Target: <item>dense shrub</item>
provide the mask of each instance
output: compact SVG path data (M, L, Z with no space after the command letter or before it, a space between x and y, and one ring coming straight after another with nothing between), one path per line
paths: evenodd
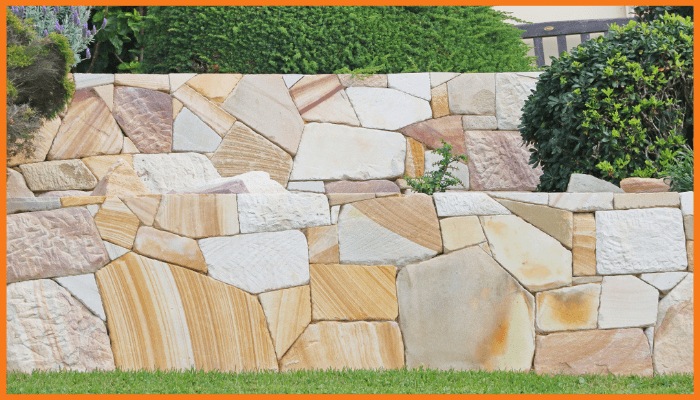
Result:
M666 13L673 14L677 14L683 17L688 17L693 20L693 6L636 6L634 10L636 17L642 22L649 22L655 19L661 18Z
M532 60L526 56L528 48L520 39L522 31L504 22L507 16L488 7L343 7L149 7L148 12L156 21L149 33L144 60L146 71L151 73L184 72L290 73L315 74L375 67L375 71L389 73L427 71L480 72L531 71Z
M74 84L67 77L74 55L65 36L50 32L46 37L40 38L32 28L24 23L12 13L7 13L7 154L9 158L21 152L28 153L32 151L31 139L42 123L42 118L50 119L56 116L65 106L74 93Z
M538 189L542 191L564 191L571 174L575 172L590 174L617 183L628 176L657 177L683 152L692 147L693 83L693 25L690 20L677 15L667 15L647 23L630 22L626 27L613 27L609 36L592 39L572 51L570 55L565 53L541 74L534 93L525 103L520 131L525 142L534 145L529 164L543 166L543 173Z
M452 153L453 146L447 143L442 139L443 147L435 150L442 158L432 165L438 168L426 173L420 177L414 178L407 176L403 176L407 183L416 192L431 195L437 192L444 192L450 186L464 184L449 171L458 169L452 165L457 162L462 161L466 163L468 159L466 155L456 154Z

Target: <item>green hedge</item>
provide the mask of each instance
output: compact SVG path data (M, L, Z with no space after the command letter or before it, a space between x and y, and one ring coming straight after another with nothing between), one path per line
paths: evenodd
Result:
M314 74L363 69L387 73L430 71L461 72L499 72L532 70L532 57L526 57L527 47L520 39L521 31L504 22L507 16L488 7L298 7L149 7L148 12L156 22L148 34L143 70L150 73L185 72L233 72L249 74L272 73Z

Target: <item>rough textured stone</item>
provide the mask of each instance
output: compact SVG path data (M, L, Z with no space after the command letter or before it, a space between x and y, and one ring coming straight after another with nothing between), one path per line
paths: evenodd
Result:
M687 255L688 261L688 266L689 264L688 270L689 272L693 272L694 268L694 241L687 241L686 244Z
M598 323L599 328L603 329L637 327L652 326L656 321L659 293L655 288L632 275L623 275L619 276L607 276L603 277Z
M139 219L141 223L147 226L152 226L153 224L156 213L161 200L161 195L142 195L140 196L133 196L123 197L122 200L125 204Z
M400 193L398 186L393 182L385 180L370 180L368 181L343 181L329 182L325 183L325 193L331 194L332 193Z
M297 153L304 125L303 121L297 110L286 86L280 75L246 75L241 80L227 99L223 104L223 109L229 112L238 119L286 151L293 156Z
M41 193L35 197L41 198L58 197L56 198L73 197L90 196L90 192L86 191L74 190L60 190L56 191L52 191Z
M496 96L495 91L496 87L495 74L491 73L470 73L463 74L447 82L451 114L463 114L494 115L496 112Z
M414 178L423 176L425 169L425 148L423 144L413 138L407 137L406 142L405 175Z
M591 276L596 274L596 227L594 213L575 213L573 219L573 247L572 251L573 261L573 276Z
M308 284L309 278L308 247L304 236L300 231L292 230L279 232L270 232L224 237L215 237L199 240L199 244L207 264L209 276L254 294L272 290Z
M16 371L27 373L37 370L42 371L53 371L64 370L82 372L98 370L114 370L115 365L105 325L99 318L93 315L64 289L53 281L42 279L28 282L14 283L7 286L7 372Z
M170 154L138 154L133 156L134 162L134 169L138 175L144 182L151 193L156 194L162 194L174 189L203 184L221 177L208 158L204 155L193 153L174 153Z
M678 283L686 277L688 273L686 272L666 272L662 273L651 273L641 274L640 279L649 284L653 286L657 289L663 294L665 294L675 287Z
M493 215L512 214L509 210L499 203L484 193L473 192L467 193L461 193L457 192L451 193L448 192L444 193L436 193L432 195L436 206L438 217L473 215Z
M406 347L406 363L408 368L425 367L445 370L452 368L461 370L470 369L500 370L507 369L526 371L530 369L534 347L534 297L526 291L486 253L475 245L434 259L406 266L399 273L397 279L397 290L399 305L400 323Z
M434 256L442 251L442 242L436 213L430 197L426 195L412 195L404 197L389 197L367 200L343 206L340 213L338 225L340 259L341 263L371 265L387 264L400 266L415 261L423 260Z
M694 219L693 215L689 215L684 217L683 218L683 219L685 235L686 240L693 240L694 238L693 231L694 233L693 225L694 227Z
M240 227L240 233L268 232L317 226L330 224L330 213L327 198L323 194L307 193L247 194L239 194L237 200L238 204Z
M403 359L404 355L401 333L397 323L392 322L322 322L309 325L299 338L280 361L280 371L321 369L322 370L332 369L336 370L347 369L396 369L404 366Z
M465 131L468 162L470 173L470 186L472 190L501 190L530 191L535 190L539 182L539 178L542 173L541 165L533 169L528 163L530 155L528 147L524 145L520 133L516 131Z
M620 187L627 193L642 193L665 192L669 191L670 189L669 185L662 179L633 177L620 180Z
M200 369L207 371L237 372L255 370L277 370L276 358L261 306L256 297L195 272L130 253L99 271L96 276L99 285L104 294L105 309L116 366L122 370L154 369Z
M200 74L190 79L185 84L215 103L222 104L233 90L243 76L242 74L225 74Z
M187 108L183 108L173 122L172 151L214 152L222 141L220 136Z
M305 121L336 123L359 126L360 124L337 76L335 75L307 75L302 78L289 92L300 114Z
M286 187L293 163L292 157L287 153L265 138L252 130L242 122L236 122L227 134L211 158L211 162L222 177L229 177L252 171L263 171L268 173L272 179Z
M694 348L693 333L694 304L692 300L689 300L670 307L661 325L656 329L655 334L653 353L654 371L658 374L664 374L677 373L692 374L694 371Z
M106 200L106 196L78 196L74 197L64 197L57 199L60 201L61 207L72 207L90 205L100 205Z
M659 328L663 322L666 314L671 307L686 301L693 301L693 290L694 274L688 274L678 285L659 301L657 317L655 326Z
M6 183L7 181L6 192L7 198L16 197L35 197L32 191L28 188L24 178L22 174L12 169L7 168L7 174Z
M87 156L120 153L123 145L123 136L112 114L102 99L90 90L79 90L75 94L67 113L62 122L47 156L48 160L69 159L74 159Z
M542 292L536 294L537 311L536 318L538 332L572 331L576 330L593 329L597 327L599 301L601 290L601 285L593 283Z
M40 162L45 160L53 141L57 134L61 124L61 120L58 116L48 121L45 121L40 129L34 133L34 137L31 142L34 146L34 150L29 154L20 153L12 157L8 157L6 166L11 167L23 164ZM19 143L23 143L23 141L18 141Z
M287 88L290 88L295 85L298 81L304 77L304 75L302 74L286 74L282 76Z
M530 204L502 199L496 200L514 214L543 231L557 240L568 249L572 249L573 243L573 213L568 211L555 209L545 206Z
M106 241L102 241L107 251L108 256L110 261L117 259L126 254L130 252L130 250L114 244L110 243Z
M388 81L388 87L392 88L429 101L431 100L430 74L426 72L421 73L412 73L390 74L387 75Z
M190 79L198 75L194 73L169 73L170 89L170 93L173 93L183 85Z
M92 173L99 180L103 178L111 167L119 160L125 161L129 166L133 168L133 157L129 154L121 154L117 155L112 155L98 156L86 157L82 159L83 162Z
M234 123L237 120L214 103L210 101L187 85L183 85L172 94L178 100L204 122L208 125L217 133L221 136L224 136Z
M447 84L443 84L438 86L431 89L431 96L430 103L433 115L433 118L438 118L449 115L449 102L447 88Z
M680 193L681 211L684 216L689 215L693 215L694 211L693 212L694 207L693 192L686 192Z
M602 192L625 193L621 188L614 184L587 174L579 174L575 173L571 175L566 192Z
M395 320L398 315L398 308L395 279L396 273L396 266L381 266L310 264L310 271L312 321L325 320L339 320L346 321L369 320Z
M94 274L83 274L80 275L54 278L58 283L68 291L94 314L104 321L106 317L103 306L101 297L95 279Z
M127 135L141 153L166 153L171 151L172 145L172 98L167 94L151 90L134 87L116 87L114 91L114 115L116 120Z
M576 212L585 212L607 210L613 210L613 202L614 194L609 192L607 193L549 193L549 206Z
M680 207L680 198L678 192L667 192L663 193L630 193L614 194L614 209L624 209L648 208L657 207L672 207L676 208Z
M114 75L112 74L76 73L72 75L76 86L76 90L78 90L90 87L109 84L114 84Z
M446 72L429 72L430 78L431 87L435 87L441 85L454 78L461 74L458 73Z
M168 93L170 89L170 85L169 76L166 74L134 74L129 73L125 74L114 74L114 86L126 86Z
M537 336L537 350L534 360L534 371L539 374L565 374L569 375L598 374L631 375L652 376L653 372L651 355L648 341L641 329L617 329L613 330L591 330L576 332L567 332L555 333L545 336Z
M536 77L524 75L519 73L500 73L496 75L496 98L495 113L497 117L499 130L516 130L521 123L520 119L525 101L534 91L536 86L537 81Z
M680 210L669 208L609 211L599 211L595 212L596 230L596 264L597 273L602 275L621 274L634 274L648 272L663 272L685 270L687 266L687 257L685 249L685 240Z
M111 166L97 184L94 190L92 191L91 196L113 196L117 195L126 196L142 195L149 194L149 190L130 165L126 161L118 160L115 164Z
M69 208L64 209L7 215L7 283L34 279L81 274L93 272L108 263L108 257L92 218L85 208Z
M309 262L313 264L339 264L338 225L323 226L306 228L305 233L309 248Z
M234 194L243 193L287 193L283 186L277 182L270 179L270 175L267 172L261 171L248 172L228 178L223 178L215 179L206 184L169 191L170 194L200 193L205 194L223 194L230 193Z
M298 153L295 158L290 180L333 180L348 179L361 180L394 178L402 175L405 167L406 139L400 133L388 132L330 124L309 123L305 126Z
M236 195L230 194L189 195L163 195L154 222L154 227L180 235L197 239L205 237L231 235L239 233L238 213Z
M109 242L128 249L132 247L136 233L139 227L140 221L129 209L123 202L116 197L109 197L102 205L94 219L96 225L102 239Z
M30 164L24 164L19 167L24 177L29 188L33 191L54 191L69 190L92 189L97 185L97 180L94 175L90 172L83 162L79 160L59 160Z
M263 293L259 295L260 302L263 308L278 359L282 357L293 343L301 334L311 321L311 308L310 289L309 285L305 285L296 287Z
M287 190L292 191L299 191L321 193L325 193L325 186L323 181L297 181L293 182L287 182Z
M52 197L46 198L21 197L17 198L8 198L6 204L7 206L6 210L8 215L11 214L28 212L39 211L45 211L57 209L62 207L61 203L59 198Z
M503 216L489 216L479 217L494 258L524 286L529 290L533 292L557 288L570 285L572 278L572 253L563 247L561 243L514 215L507 215Z
M426 121L410 125L402 129L402 133L423 143L429 148L434 149L442 147L442 138L449 144L452 145L454 154L465 154L466 152L464 137L464 132L461 125L461 116L455 115Z
M462 126L464 130L497 130L497 122L495 116L486 116L464 115L462 118Z
M514 192L487 192L488 195L494 198L501 198L516 201L535 204L544 205L548 205L549 194L547 193Z
M352 87L345 90L363 127L390 130L397 130L414 123L432 118L432 111L428 102L405 93L394 89L389 89L361 87Z
M341 83L344 87L363 87L386 88L388 85L388 79L386 74L360 75L354 77L350 74L338 74L338 78L340 79Z
M141 255L194 270L203 273L207 273L207 267L203 256L196 241L192 239L165 232L147 226L143 226L138 229L133 246L133 250Z
M443 245L443 252L446 253L486 241L484 234L477 216L466 216L461 217L444 218L439 221Z

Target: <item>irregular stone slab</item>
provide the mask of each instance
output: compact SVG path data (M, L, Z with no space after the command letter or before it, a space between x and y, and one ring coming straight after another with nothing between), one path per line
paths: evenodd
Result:
M585 212L607 210L613 210L613 202L614 194L609 192L607 193L549 193L549 206L576 212Z
M466 216L461 217L444 218L439 221L443 245L443 252L446 253L486 241L484 234L477 216Z
M29 188L33 191L44 191L92 189L96 186L97 180L94 175L90 172L83 162L79 160L60 160L29 164L24 164L19 167L24 177Z
M268 173L272 179L284 186L287 184L293 163L292 157L273 143L256 133L247 126L240 122L236 122L216 150L210 160L222 177L229 177L253 171L263 171Z
M41 198L55 197L59 198L70 197L77 197L90 196L91 192L76 190L62 190L60 191L51 191L42 193L37 195L36 197Z
M106 196L77 196L75 197L65 197L59 198L62 207L71 207L89 205L100 205L106 200Z
M40 129L34 133L34 137L31 142L34 146L34 151L29 155L21 153L7 159L7 167L11 167L19 165L44 161L48 153L53 141L57 134L61 124L61 119L57 116L49 121L45 121ZM18 141L19 143L23 143L23 141Z
M396 295L396 266L379 266L311 264L310 269L312 321L326 320L347 321L370 320L395 320L398 315L398 305Z
M679 304L686 301L693 301L693 288L694 274L688 274L683 280L662 299L659 301L656 325L655 325L658 329L663 322L665 316L669 309L675 305Z
M91 196L113 196L117 195L126 196L144 195L149 194L149 190L130 165L125 160L119 160L108 169L106 173L100 180L91 194Z
M104 310L101 297L95 279L94 274L85 274L80 275L54 278L58 283L67 290L86 307L94 314L104 321L106 320L106 316Z
M466 154L464 138L464 133L461 122L461 116L454 115L421 122L406 127L401 131L405 135L411 137L425 144L429 148L434 149L443 147L441 140L445 140L448 144L453 145L453 154Z
M351 179L355 180L386 179L400 177L404 172L406 148L406 139L400 133L388 132L330 124L309 123L305 126L298 153L295 158L290 180L332 180Z
M547 193L514 192L487 192L488 195L494 198L500 198L527 203L537 204L542 205L548 205L549 194Z
M238 195L238 206L240 227L241 233L268 232L303 228L330 224L330 213L327 198L323 194L307 193L285 193L263 194L251 194L247 193Z
M400 193L398 186L393 182L385 180L371 180L367 181L343 181L329 182L325 183L325 192L330 193Z
M178 194L195 193L199 194L256 193L289 193L279 183L270 179L270 175L266 172L262 171L253 171L231 177L215 179L206 184L174 190L170 190L169 194Z
M127 74L114 74L114 86L126 86L140 88L168 93L170 90L170 85L169 76L166 74Z
M120 153L123 145L123 135L112 114L102 99L93 91L88 89L77 91L63 120L47 156L47 160L75 159L87 156Z
M491 73L467 73L447 81L450 107L451 114L463 114L494 115L496 112L496 87L495 74Z
M302 78L289 92L299 112L304 120L308 121L338 123L356 126L360 124L337 76L335 75L307 75Z
M694 356L693 330L694 306L693 301L685 301L685 302L672 306L668 311L661 326L656 330L655 337L655 343L653 351L654 369L655 373L660 374L681 373L688 374L692 374L694 370L693 356Z
M597 327L599 301L601 290L601 285L592 283L536 293L537 310L536 321L538 332L570 331L588 329L593 329Z
M105 265L109 258L90 214L85 208L68 208L49 211L43 211L10 215L7 216L7 283L28 280L81 274L93 272Z
M114 85L110 84L111 85L104 85L93 87L93 89L97 94L106 104L110 111L113 111Z
M136 233L139 227L140 221L129 209L123 202L116 197L112 196L107 198L94 218L95 223L102 239L109 242L128 249L132 247Z
M192 153L174 153L170 154L138 154L133 156L134 162L134 169L138 175L144 182L151 193L156 194L162 194L172 190L206 183L221 177L208 158L202 154Z
M480 217L481 223L488 241L490 249L496 261L512 274L527 289L533 292L557 288L570 285L572 278L572 254L561 243L514 215L486 216Z
M573 247L572 251L573 261L573 276L591 276L596 274L596 227L594 213L575 213L573 217Z
M289 231L260 233L225 237L215 237L199 240L199 245L207 263L209 276L215 279L234 286L253 294L290 287L309 284L309 273L308 250L306 239L301 232L294 230Z
M76 73L72 75L76 86L76 90L102 85L113 84L114 82L114 75L112 74Z
M218 104L222 104L238 83L243 76L242 74L230 74L200 74L188 80L186 84L213 102Z
M653 286L657 289L663 294L667 293L672 289L682 280L687 276L688 272L666 272L664 273L651 273L641 274L640 279L649 284Z
M444 72L429 72L430 78L431 87L435 87L443 84L457 76L461 74L458 73Z
M104 302L116 366L122 370L157 369L164 370L193 368L208 371L236 372L256 370L277 370L276 358L261 305L254 296L195 272L130 253L99 271L96 276L99 285L104 294Z
M352 87L345 90L363 127L390 130L397 130L414 123L432 118L432 111L428 102L405 93L394 89L387 89L363 87Z
M323 181L298 181L294 182L287 182L287 190L292 191L300 191L320 193L325 193L325 186Z
M537 336L537 350L534 360L534 371L539 374L565 374L569 375L602 374L652 376L653 372L651 355L648 341L641 329L616 329L614 330L591 330L576 332L565 332L555 333L545 336Z
M86 207L87 209L93 217L94 217L99 210L99 209L101 205L93 204L91 205L87 205Z
M185 195L163 195L153 224L155 228L165 230L180 235L197 239L207 237L239 234L238 210L237 206L236 195L228 194Z
M659 293L655 288L632 275L622 275L620 276L607 276L603 277L598 323L599 328L604 329L652 326L656 321Z
M493 131L498 129L497 125L497 121L495 116L487 116L467 115L463 115L462 118L462 126L464 130L489 130Z
M170 89L170 93L173 93L183 85L190 79L198 75L194 73L170 73L169 76Z
M286 74L282 76L287 88L290 88L301 79L305 76L302 74Z
M430 74L426 72L421 73L412 73L390 74L387 75L388 81L388 87L392 88L429 101L431 100Z
M447 192L443 193L433 193L438 217L473 215L499 215L512 214L509 210L499 203L484 193L472 192L467 193L463 192L454 192L452 193Z
M664 207L680 207L680 197L678 192L667 192L663 193L630 193L614 194L614 209L630 209L641 208Z
M133 143L128 137L124 137L124 142L121 154L135 154L140 153L136 147Z
M59 198L51 197L44 198L24 197L25 198L20 197L16 198L7 198L7 206L6 210L8 215L11 214L28 212L39 211L45 211L57 209L62 207L61 203Z
M172 145L172 98L167 94L151 90L134 87L116 87L114 91L114 117L126 134L141 153L167 153L171 151Z
M309 262L313 264L339 264L338 229L338 225L331 225L306 228L305 233L309 248Z
M571 175L566 192L601 192L626 193L621 188L614 184L587 174L579 174L575 173Z
M653 354L653 350L654 346L653 347L654 337L654 333L655 329L654 327L650 327L645 329L644 328L644 332L647 337L652 354Z
M110 243L106 241L102 241L107 251L108 257L109 255L109 260L112 261L119 258L129 252L130 252L130 249L127 249L117 245Z
M147 257L178 265L198 272L207 273L207 267L203 256L196 241L192 239L165 232L147 226L143 226L138 229L132 250Z
M543 231L557 240L568 249L572 249L573 245L573 213L568 211L551 208L546 206L536 205L501 199L496 200L514 214Z
M423 176L425 169L425 148L422 143L409 137L410 138L406 138L406 148L405 171L405 175L414 178Z
M633 177L620 180L620 187L627 193L642 193L665 192L669 191L670 189L669 185L662 179Z
M296 370L359 369L397 369L404 366L403 359L404 355L401 334L398 325L394 321L388 322L322 322L309 325L299 338L280 361L280 371Z
M140 196L132 196L124 197L121 199L125 204L139 219L141 223L147 226L152 226L153 224L156 213L161 200L161 195L142 195Z
M311 320L311 309L310 286L305 285L296 287L263 293L259 295L260 302L263 308L278 359L281 358L309 324Z
M212 152L216 150L222 140L220 136L187 108L183 108L174 120L173 125L172 150L177 151Z
M397 290L399 305L400 323L406 349L406 363L408 368L424 367L445 370L452 368L460 370L530 370L534 348L534 297L526 291L484 251L475 245L434 259L406 266L399 273L397 279Z
M184 106L180 101L174 98L172 99L173 105L173 119L174 121L179 113L180 113Z
M599 211L595 212L596 230L596 265L597 273L601 275L624 274L635 274L647 272L663 272L685 270L687 266L687 256L685 250L685 239L680 210L669 208L654 208L648 209L609 211Z
M296 107L282 78L278 75L246 75L240 81L231 94L223 104L223 108L251 128L280 147L293 156L296 155L304 126L304 123Z
M340 210L340 205L334 205L336 206L331 206L331 223L335 225L336 224L338 223L339 214Z
M693 195L694 192L686 192L680 193L681 209L683 216L689 215L693 215L694 204Z
M602 283L602 281L603 277L601 276L574 276L572 279L572 284L575 285L581 285L591 283L598 283L598 284Z
M438 118L449 115L449 102L446 83L438 86L431 89L431 95L430 104L433 114L433 118Z
M493 190L534 191L539 183L539 178L542 173L541 165L533 169L528 163L530 154L529 147L525 145L519 132L515 131L465 131L466 144L470 177L470 186L472 190Z
M685 236L686 240L693 240L694 238L693 234L694 230L693 228L694 224L694 220L693 215L690 215L683 217Z
M386 74L358 75L354 77L350 74L338 74L338 78L340 79L341 83L344 87L363 87L386 88L388 85L388 79Z
M689 266L688 269L689 272L693 272L694 268L694 249L693 244L694 246L694 241L686 241L686 246L688 261Z
M27 186L24 178L21 173L7 167L7 188L6 190L7 198L15 197L35 197L33 193Z
M516 130L521 123L520 119L525 101L535 90L537 81L537 77L532 77L516 73L497 73L496 76L496 100L495 113L497 117L499 130Z
M115 367L109 339L104 323L97 317L93 315L64 289L51 280L42 279L26 282L14 283L7 286L7 371L17 371L25 373L36 371L55 371L64 370L82 372L101 370L112 371Z
M340 213L338 225L340 260L342 264L352 264L375 265L385 264L401 266L410 262L423 260L434 256L442 251L442 241L436 213L430 197L422 194L403 197L389 197L367 200L343 206Z
M117 155L95 156L90 157L86 157L82 159L83 162L92 173L99 180L103 178L111 167L119 160L125 161L129 166L133 168L133 157L129 154L121 154Z
M173 97L180 101L186 107L221 136L223 137L237 120L214 103L210 101L187 85L183 85L173 93Z

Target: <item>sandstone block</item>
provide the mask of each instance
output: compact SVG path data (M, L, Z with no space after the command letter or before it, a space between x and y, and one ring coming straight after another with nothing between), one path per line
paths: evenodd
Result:
M146 89L154 91L158 91L168 93L170 89L169 75L163 74L133 74L130 73L126 74L114 74L114 86L127 86Z
M290 88L295 85L298 81L304 77L304 75L302 74L286 74L282 76L284 81L287 88Z
M317 193L325 193L325 186L323 181L297 181L293 182L287 182L287 190L292 191L314 192Z
M603 192L624 193L624 190L614 184L595 177L591 175L575 173L571 175L566 192Z
M110 261L117 259L126 254L130 252L130 250L103 240L104 247L106 248L108 256Z
M574 276L572 279L572 285L581 285L590 283L594 283L598 284L602 283L603 276Z
M6 190L7 198L15 197L35 197L33 193L27 186L24 178L21 173L7 167L7 177L6 181L7 185Z
M487 192L488 195L494 198L499 198L516 201L527 203L537 204L542 205L548 205L549 194L547 193L514 192L504 191L499 191L495 192Z
M509 210L499 203L484 193L472 192L467 193L461 192L446 192L444 193L435 193L433 197L439 217L474 215L499 215L512 214Z
M694 340L693 324L694 312L694 302L691 300L670 307L662 323L655 333L654 338L654 347L653 351L654 371L658 374L683 373L688 374L692 374L694 370Z
M94 314L104 321L106 320L106 316L104 310L101 297L95 279L94 274L90 273L91 274L85 274L72 276L60 277L55 278L56 282L58 283L67 290L78 300Z
M433 118L438 118L449 115L449 101L447 89L447 84L443 84L438 86L431 89L431 95L430 104L433 114Z
M88 74L84 73L76 73L72 75L76 86L76 90L96 86L110 84L114 83L114 74L96 74L92 73Z
M231 194L209 194L205 195L163 195L153 224L155 228L196 239L206 237L232 235L240 233L236 196Z
M443 84L452 79L460 75L459 73L445 72L429 72L430 78L431 87L436 87Z
M537 310L536 321L538 331L543 332L568 331L588 329L593 329L597 327L599 301L601 290L601 285L592 283L536 293Z
M549 193L549 206L576 212L586 212L606 210L613 210L613 193L608 192L604 193Z
M428 102L405 93L394 89L390 89L363 87L352 87L345 90L363 127L387 130L397 130L414 123L432 118L432 111Z
M100 209L94 218L95 223L102 239L109 242L128 249L132 247L136 233L139 227L140 221L121 200L113 196L104 201Z
M178 90L173 93L174 98L178 100L218 134L222 137L232 126L237 119L230 115L216 104L208 100L203 96L187 85L182 85Z
M573 220L573 247L572 251L573 261L573 276L591 276L596 274L596 227L594 213L575 213Z
M113 111L114 100L114 87L113 83L108 85L102 85L93 87L94 92L104 101L110 111Z
M147 226L152 226L153 224L158 207L161 201L161 195L142 195L138 196L126 196L121 199L125 204L139 219L141 223Z
M686 248L688 261L688 265L689 265L688 269L689 273L694 271L694 241L686 241Z
M326 196L322 194L308 193L286 193L264 194L252 194L246 193L237 196L239 220L241 233L268 232L303 228L330 224L330 212Z
M568 249L572 249L573 243L573 213L563 210L556 209L545 206L530 204L502 199L496 200L514 214L543 231L545 233L558 240L562 245Z
M187 108L183 108L173 122L172 151L195 152L214 152L218 147L222 140L221 136L212 129Z
M495 91L496 87L495 74L491 73L469 73L462 74L452 79L447 82L450 107L450 113L457 114L495 115L496 111L496 96Z
M678 208L680 205L680 195L676 192L662 192L658 193L630 193L614 194L614 209L632 209L641 208L664 207L673 207Z
M692 301L693 297L693 288L694 274L688 274L678 285L659 301L657 317L655 326L659 328L663 322L666 314L670 308L686 301Z
M488 130L492 131L498 129L497 125L497 121L495 116L487 116L467 115L463 115L462 118L462 125L464 130Z
M59 190L57 191L50 191L39 194L35 197L42 198L56 197L58 198L71 197L75 197L90 196L91 192L87 191L75 190Z
M20 165L20 169L24 177L29 188L33 191L79 190L83 189L88 190L92 189L97 185L97 180L94 175L90 172L83 162L79 160L59 160L30 164L26 164Z
M173 93L183 85L190 79L198 75L194 73L171 73L169 75L170 93Z
M418 177L423 176L425 169L425 148L423 144L416 140L410 137L406 139L406 144L405 175L415 178Z
M631 275L623 275L619 276L607 276L603 277L598 324L599 328L603 329L637 327L652 326L656 321L659 293L654 287Z
M96 156L86 157L82 159L83 162L94 176L99 180L105 176L107 172L117 161L122 160L126 162L129 166L133 168L133 157L129 154L120 154L118 155L114 155Z
M140 153L138 149L136 147L131 139L125 136L123 142L123 147L121 153L122 154L135 154Z
M398 186L393 182L386 180L370 180L368 181L338 181L325 183L325 193L394 193L400 193Z
M251 193L265 193L269 194L278 193L288 193L280 183L270 179L270 174L263 171L253 171L227 178L220 178L212 180L208 183L204 184L170 191L169 194L228 194Z
M312 264L339 264L338 233L338 225L330 225L328 226L308 227L305 232L309 248L309 262Z
M8 198L6 203L7 207L6 210L8 215L11 214L38 211L47 211L57 209L62 207L60 199L53 197L42 198L26 197L20 197L18 198Z
M187 80L186 84L216 104L222 104L233 90L243 76L242 74L200 74Z
M171 151L172 145L172 98L167 94L151 90L135 87L116 87L114 91L114 117L127 135L141 153L167 153Z
M685 236L686 240L693 240L694 238L693 231L694 233L693 225L694 227L694 220L693 215L688 215L684 217L683 217Z
M412 73L390 74L387 75L388 82L388 87L392 88L429 101L431 100L430 74L426 72L421 73Z
M667 293L672 289L681 281L687 276L688 272L666 272L662 273L648 273L640 275L640 279L656 288L658 290L663 294Z
M130 165L125 160L118 160L115 164L111 166L97 184L94 190L92 191L91 196L117 196L115 195L127 196L142 195L149 194L149 190Z
M336 75L307 75L302 78L289 92L300 114L305 121L336 123L359 126L360 124L338 78Z
M74 197L66 197L56 198L60 201L61 207L71 207L93 205L100 205L106 200L106 196L78 196Z
M521 123L520 119L525 100L534 92L538 78L535 76L519 73L497 73L495 80L496 92L495 113L497 117L499 130L516 130Z
M263 293L259 295L260 302L263 308L278 359L282 358L289 348L302 333L309 324L311 320L311 306L310 289L309 285L300 286Z
M350 74L338 74L338 78L340 79L341 83L344 87L364 87L387 88L388 84L388 79L386 74L359 75L354 77Z
M461 217L444 218L439 221L443 245L443 252L446 253L486 241L479 219L475 216L465 216Z
M441 139L453 146L453 154L466 154L464 136L464 132L462 128L461 116L454 115L416 123L408 126L402 129L402 133L407 136L415 139L424 144L429 148L434 149L443 147Z
M134 169L138 175L144 182L151 193L156 194L162 194L172 190L206 183L221 177L208 158L204 155L193 153L172 153L170 154L138 154L133 156Z
M165 232L147 226L143 226L138 229L133 246L133 250L138 253L147 257L178 265L198 272L207 273L207 267L203 256L196 241L192 239Z
M694 192L686 192L680 193L681 211L684 216L689 215L693 215L694 204L693 195Z
M644 193L663 192L667 192L670 190L669 185L662 179L633 177L620 180L620 187L627 193Z

